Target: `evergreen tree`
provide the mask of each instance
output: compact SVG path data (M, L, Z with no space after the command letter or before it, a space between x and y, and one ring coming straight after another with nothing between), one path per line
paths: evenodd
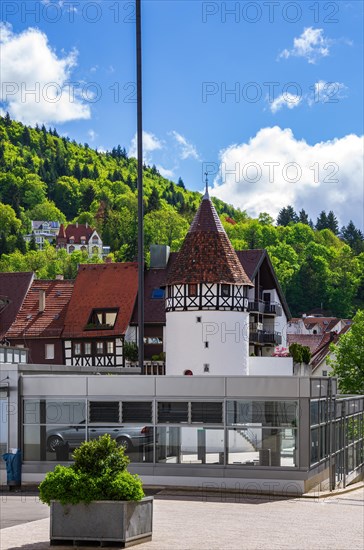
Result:
M182 188L185 189L185 185L181 177L179 177L178 180L177 185Z
M32 235L28 245L28 249L31 250L35 251L38 250L37 246L34 232L32 232Z
M86 163L83 167L82 172L82 179L90 179L91 174L90 171L90 170L87 164Z
M344 226L341 230L341 238L353 249L356 254L359 254L364 251L364 235L360 230L356 228L352 220L351 219L349 223L346 227Z
M23 145L26 146L30 146L31 144L31 136L29 128L26 126L24 126L24 127L21 139Z
M327 228L330 229L336 236L339 232L339 226L338 221L336 217L333 212L334 211L330 211L327 216Z
M6 112L5 119L4 117L5 126L9 127L10 125L11 127L11 119L9 113L10 112Z
M153 187L152 190L151 194L148 200L148 205L147 212L149 212L160 209L160 198L159 193L156 187Z
M1 233L0 236L0 256L3 254L8 254L9 252L9 248L8 246L6 237L4 233Z
M326 229L328 228L328 224L326 212L322 210L318 218L317 219L315 228L317 229L315 230L321 230Z
M88 185L85 190L82 197L81 204L81 209L84 211L89 211L91 205L95 198L96 194L93 186L92 185Z
M96 164L94 164L92 173L91 178L94 180L98 179L100 175L97 167Z
M75 178L79 181L82 179L82 173L79 162L77 161L75 164L73 171L73 174Z
M298 221L298 217L294 209L291 205L288 205L288 206L281 209L278 215L277 220L277 225L283 226L287 226L291 223L297 223Z
M304 209L301 209L298 216L299 220L299 222L304 224L309 225L309 220L308 215Z
M24 239L22 233L19 232L16 237L15 245L15 249L17 249L23 254L27 253L26 252L26 244Z

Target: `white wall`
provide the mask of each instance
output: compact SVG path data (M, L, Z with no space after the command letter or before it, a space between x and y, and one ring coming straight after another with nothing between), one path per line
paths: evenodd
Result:
M290 357L262 357L249 357L249 375L254 376L254 375L275 376L293 376L293 359Z
M249 314L244 312L226 311L180 311L166 313L166 375L183 375L186 369L192 370L193 374L206 376L213 375L248 375L249 341ZM204 364L209 364L209 372L204 372ZM205 349L205 341L209 342L209 347ZM196 321L197 317L201 317L201 323Z

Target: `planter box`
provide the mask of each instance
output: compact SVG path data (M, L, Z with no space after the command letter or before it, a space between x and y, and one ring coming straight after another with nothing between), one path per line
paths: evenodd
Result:
M51 545L61 544L65 541L73 541L73 544L86 541L92 542L120 544L123 548L152 540L153 497L145 497L140 502L126 501L94 501L89 504L63 505L56 501L51 501L50 516L50 541Z

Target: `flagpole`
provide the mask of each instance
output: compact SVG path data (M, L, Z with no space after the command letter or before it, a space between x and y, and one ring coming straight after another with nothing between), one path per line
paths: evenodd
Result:
M138 358L140 370L143 375L144 355L144 215L143 192L143 159L142 120L142 52L141 29L141 0L136 0L136 43L137 65L137 144L138 166Z

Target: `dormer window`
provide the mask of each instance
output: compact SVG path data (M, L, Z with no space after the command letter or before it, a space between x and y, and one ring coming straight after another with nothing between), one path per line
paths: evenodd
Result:
M222 284L221 287L221 296L226 298L229 297L230 297L230 285L226 284Z
M81 244L84 245L86 244L86 238L85 237L81 237Z
M74 244L74 237L70 237L69 242L70 244Z
M88 323L85 328L87 330L102 330L113 329L117 318L118 310L116 309L94 309L91 314Z
M154 288L152 291L152 299L163 299L165 294L165 293L164 289L160 288Z

